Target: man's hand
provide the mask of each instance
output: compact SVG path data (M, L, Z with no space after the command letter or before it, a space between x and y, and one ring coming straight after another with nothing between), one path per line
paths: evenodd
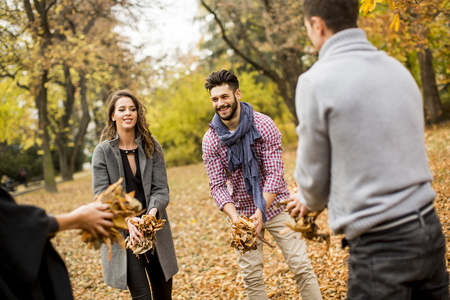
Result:
M252 219L254 221L256 228L256 232L258 235L260 231L261 231L263 223L263 219L261 210L258 208L257 207L255 214L254 214L249 218Z
M223 208L223 212L225 212L231 220L231 222L235 223L238 219L238 214L236 210L235 205L232 203L227 203Z
M298 190L299 189L295 188L289 199L292 200L286 205L286 210L290 212L291 217L295 218L296 217L301 218L306 215L309 211L303 204L301 204L298 198Z

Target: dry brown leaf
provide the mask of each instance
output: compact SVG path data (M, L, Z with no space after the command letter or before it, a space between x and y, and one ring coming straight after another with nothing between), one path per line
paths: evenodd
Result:
M132 245L128 236L126 239L126 247L132 250L135 255L138 256L145 253L150 250L153 255L156 245L156 231L161 230L166 221L167 220L161 219L157 220L155 216L151 215L143 215L139 221L136 221L132 219L129 220L139 231L142 235L139 239L141 241L137 241Z
M284 234L290 231L290 230L301 233L303 237L309 240L313 240L319 242L326 242L327 248L328 249L330 245L330 233L319 233L319 227L316 223L317 217L325 210L323 209L320 211L313 211L309 212L302 218L294 217L295 223L293 226L290 222L286 222L285 224L288 228L281 231L280 230L280 234ZM285 207L291 201L287 199L281 201L276 204L277 207ZM290 209L285 211L290 212Z
M104 191L100 194L96 196L96 202L108 204L108 207L105 211L114 213L113 221L114 227L109 228L108 231L110 235L109 237L101 236L94 237L90 232L83 230L81 234L81 240L87 244L89 249L93 249L98 250L103 242L105 243L108 249L108 256L110 261L112 255L111 250L112 244L116 242L123 248L125 248L125 244L122 236L118 229L128 229L125 220L125 218L142 214L145 210L141 212L142 204L138 200L134 198L134 191L127 194L122 192L122 188L121 183L124 178L120 178L116 183L112 184Z
M238 218L236 222L232 222L231 233L231 247L239 251L241 255L247 252L252 250L256 250L257 246L257 238L256 229L255 225L251 219L243 215Z

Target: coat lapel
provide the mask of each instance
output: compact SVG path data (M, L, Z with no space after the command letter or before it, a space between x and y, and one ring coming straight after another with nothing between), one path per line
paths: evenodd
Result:
M147 174L148 170L146 170L147 162L151 160L151 158L149 159L148 160L146 156L142 146L142 141L140 135L137 139L136 137L136 142L138 145L139 164L142 182L145 196L146 203L147 209L149 206L150 199L151 179L150 181L148 176L152 174Z
M111 184L116 182L120 178L125 176L124 173L123 164L118 145L119 141L117 133L115 137L115 138L110 141L109 144L113 153L117 163L118 173L118 177L116 178L111 178L111 182ZM126 186L125 179L121 184L123 188L123 190L126 190ZM109 175L112 177L111 174Z

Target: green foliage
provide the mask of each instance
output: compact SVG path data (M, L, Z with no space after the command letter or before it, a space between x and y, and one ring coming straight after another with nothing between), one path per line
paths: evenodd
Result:
M12 144L0 143L0 176L5 174L16 181L19 181L18 170L21 168L25 168L29 179L43 175L43 171L42 154L38 145L33 145L25 149L20 144ZM83 163L87 160L83 153L78 153L75 164L75 171L81 171ZM51 151L52 159L56 171L59 172L60 168L58 154L56 150Z
M204 88L203 84L207 74L199 72L193 72L189 74L181 74L177 80L175 74L171 74L172 79L168 82L166 87L158 88L152 96L152 101L148 107L151 126L151 130L156 139L162 144L167 165L182 165L197 162L201 160L201 144L203 136L214 113L210 103L208 94Z
M36 176L42 176L43 173L42 168L42 157L36 153L38 152L38 146L33 146L25 150L19 144L9 145L9 146L4 143L0 143L0 176L5 174L16 181L19 181L19 177L18 170L21 168L25 168L27 172L28 178Z
M19 144L26 148L31 146L34 141L34 128L33 124L36 120L36 119L33 113L34 110L29 107L27 102L29 97L28 93L17 86L15 80L8 78L0 79L0 129L0 143Z
M265 114L272 118L281 132L283 145L291 144L296 142L297 138L295 130L295 121L286 106L278 92L276 85L271 81L266 78L259 77L257 72L243 72L238 74L242 96L241 101L247 102L251 104L255 110Z

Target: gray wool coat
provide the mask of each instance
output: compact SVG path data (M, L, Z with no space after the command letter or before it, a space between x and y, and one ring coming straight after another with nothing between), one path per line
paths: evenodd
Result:
M178 267L172 235L169 221L166 209L169 203L169 189L167 180L166 167L161 146L154 138L155 151L150 158L146 158L142 145L141 139L139 136L136 140L138 146L139 164L141 173L147 208L147 212L154 207L158 208L157 218L166 220L162 230L156 231L156 252L166 280L167 281L178 272ZM124 177L123 165L118 144L118 137L113 139L104 141L97 146L94 151L92 160L93 176L93 187L94 195L97 195L104 191L110 184L117 182L120 177ZM127 290L127 266L126 253L116 242L112 246L112 258L109 262L107 248L104 243L101 248L102 264L105 283L112 287ZM125 191L125 180L122 184ZM124 230L123 233L124 237L126 233Z

